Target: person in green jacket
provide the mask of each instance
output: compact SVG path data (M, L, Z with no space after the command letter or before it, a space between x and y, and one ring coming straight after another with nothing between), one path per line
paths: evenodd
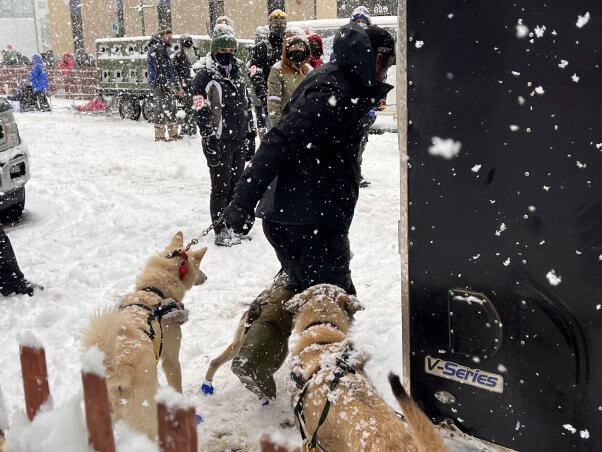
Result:
M272 66L268 79L268 97L267 102L269 118L273 126L279 122L282 117L282 112L287 103L291 100L293 93L306 76L312 69L307 61L310 56L309 44L306 35L302 29L291 28L286 31L282 47L282 59Z

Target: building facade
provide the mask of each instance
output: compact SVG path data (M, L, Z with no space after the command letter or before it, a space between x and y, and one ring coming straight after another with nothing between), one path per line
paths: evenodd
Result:
M52 31L52 47L56 54L82 49L90 53L95 52L95 40L108 37L149 35L156 32L160 26L170 26L175 33L206 34L217 17L224 14L234 19L237 37L253 39L257 26L266 25L269 12L277 8L285 9L291 21L300 20L323 19L348 16L351 5L364 4L377 15L385 15L396 8L396 0L255 0L251 1L235 0L48 0L50 27Z

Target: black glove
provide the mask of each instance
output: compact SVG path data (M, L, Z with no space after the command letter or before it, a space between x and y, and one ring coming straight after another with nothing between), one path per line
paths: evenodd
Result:
M247 150L246 154L245 159L247 162L251 160L255 154L256 147L255 143L256 133L254 132L249 132L247 135Z
M215 135L211 135L203 140L203 150L206 157L208 166L213 167L219 166L220 162L220 146L219 141Z
M233 200L224 210L221 216L220 220L227 228L231 228L235 233L245 235L249 233L254 223L255 219L254 209L251 209L250 211L236 204Z

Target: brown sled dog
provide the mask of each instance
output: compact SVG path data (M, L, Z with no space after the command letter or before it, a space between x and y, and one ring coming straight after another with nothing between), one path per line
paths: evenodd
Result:
M187 313L181 302L186 292L194 285L202 284L206 278L199 266L207 248L181 253L183 246L183 235L179 231L161 255L151 257L136 282L135 290L123 298L117 308L97 314L84 334L83 343L85 348L96 346L104 353L108 392L114 421L122 419L134 429L146 433L152 440L157 434L157 411L155 397L158 386L157 365L160 357L169 385L178 391L182 392L181 371L179 359L181 336L180 324L187 320Z
M287 308L296 314L295 329L298 339L292 350L293 405L303 435L310 448L319 446L325 450L341 452L375 451L422 452L442 452L447 450L433 425L401 387L394 384L393 388L408 423L404 423L382 399L363 372L363 367L368 358L354 350L353 346L347 337L354 313L363 308L354 296L347 295L343 290L335 286L322 284L310 288L288 301ZM319 426L319 420L326 411L326 417Z

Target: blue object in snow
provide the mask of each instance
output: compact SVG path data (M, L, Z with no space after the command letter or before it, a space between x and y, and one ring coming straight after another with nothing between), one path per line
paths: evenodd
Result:
M201 392L206 395L210 395L214 394L214 388L211 382L210 381L206 381L202 383L201 388Z
M195 414L195 421L197 425L203 422L203 417L201 415Z
M32 61L33 65L32 70L29 74L29 79L32 83L32 89L36 92L44 92L48 90L49 86L48 76L44 69L43 61L41 55L37 54L32 55Z

